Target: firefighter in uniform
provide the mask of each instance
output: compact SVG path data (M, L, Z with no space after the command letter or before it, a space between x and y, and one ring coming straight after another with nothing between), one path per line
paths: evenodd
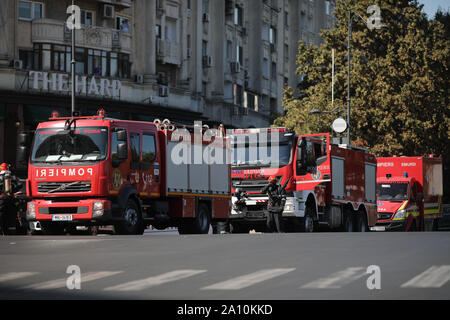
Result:
M273 232L283 232L283 228L281 215L283 211L284 203L284 197L285 191L283 187L278 183L279 179L275 176L271 176L269 179L269 184L264 187L261 191L262 194L266 194L269 198L267 207L268 211L267 220L267 228Z
M10 165L6 163L2 163L0 166L0 234L7 234L8 228L8 222L9 214L16 211L14 205L14 194L21 189L22 185L15 175L9 170Z

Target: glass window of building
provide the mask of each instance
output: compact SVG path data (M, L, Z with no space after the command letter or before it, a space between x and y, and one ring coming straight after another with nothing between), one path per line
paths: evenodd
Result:
M81 17L81 24L90 25L94 25L94 13L91 11L81 9L80 15Z
M19 19L26 20L40 19L43 18L43 4L39 2L27 1L19 1L18 8L19 10L18 15Z

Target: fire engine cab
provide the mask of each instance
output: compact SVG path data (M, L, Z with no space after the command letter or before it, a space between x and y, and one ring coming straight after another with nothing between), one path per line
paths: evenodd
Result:
M377 205L378 217L375 229L381 231L389 230L412 231L422 230L429 231L437 230L438 219L442 217L443 212L442 207L443 184L442 177L442 158L422 156L423 157L381 157L377 159L378 172L377 177Z
M78 226L85 226L94 230L101 225L113 225L118 234L142 234L147 225L152 225L156 228L177 227L180 233L208 233L211 224L216 226L228 218L230 207L230 164L226 161L191 163L182 159L190 159L195 149L208 156L210 150L222 155L225 160L227 155L225 139L211 128L177 127L168 120L149 122L119 120L106 117L104 110L100 110L96 116L63 118L53 113L49 121L38 124L30 153L23 144L19 149L19 158L29 159L27 186L27 194L33 200L28 203L27 218L34 229L40 229L47 234L59 234ZM213 131L208 139L195 141L192 134L196 129L202 137L208 131ZM186 158L181 150L190 154ZM19 140L26 141L26 137Z
M319 226L348 231L368 231L376 222L376 160L374 155L363 149L345 145L330 144L330 134L324 133L305 135L298 135L286 128L265 128L260 129L244 129L234 130L232 137L232 162L233 206L229 221L234 232L247 232L251 229L264 229L268 213L268 196L260 192L268 183L268 178L276 176L286 192L286 197L282 213L282 222L286 231L302 231L311 232L317 230Z

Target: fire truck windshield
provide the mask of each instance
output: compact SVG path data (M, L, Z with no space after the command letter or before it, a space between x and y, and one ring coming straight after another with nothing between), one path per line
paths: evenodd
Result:
M108 131L107 127L79 127L71 132L66 132L62 129L49 128L41 129L36 131L33 149L31 155L31 163L50 163L99 161L105 159L108 151Z
M378 183L377 186L377 190L378 200L408 200L409 187L409 183L403 182L404 183L399 183L395 182L397 183Z
M288 165L291 159L292 144L292 140L275 145L268 145L250 144L233 146L232 151L232 167L241 168L239 167L251 168L267 167L270 168L279 168Z

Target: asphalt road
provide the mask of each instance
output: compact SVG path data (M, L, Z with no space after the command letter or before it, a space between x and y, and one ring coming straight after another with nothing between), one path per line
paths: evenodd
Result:
M134 299L245 300L356 299L450 299L450 232L381 233L247 234L203 235L182 236L172 232L147 232L142 236L59 236L55 237L37 236L9 236L0 238L0 299ZM81 272L80 289L69 289L66 284L74 285L74 274L66 271L71 264L77 266Z

